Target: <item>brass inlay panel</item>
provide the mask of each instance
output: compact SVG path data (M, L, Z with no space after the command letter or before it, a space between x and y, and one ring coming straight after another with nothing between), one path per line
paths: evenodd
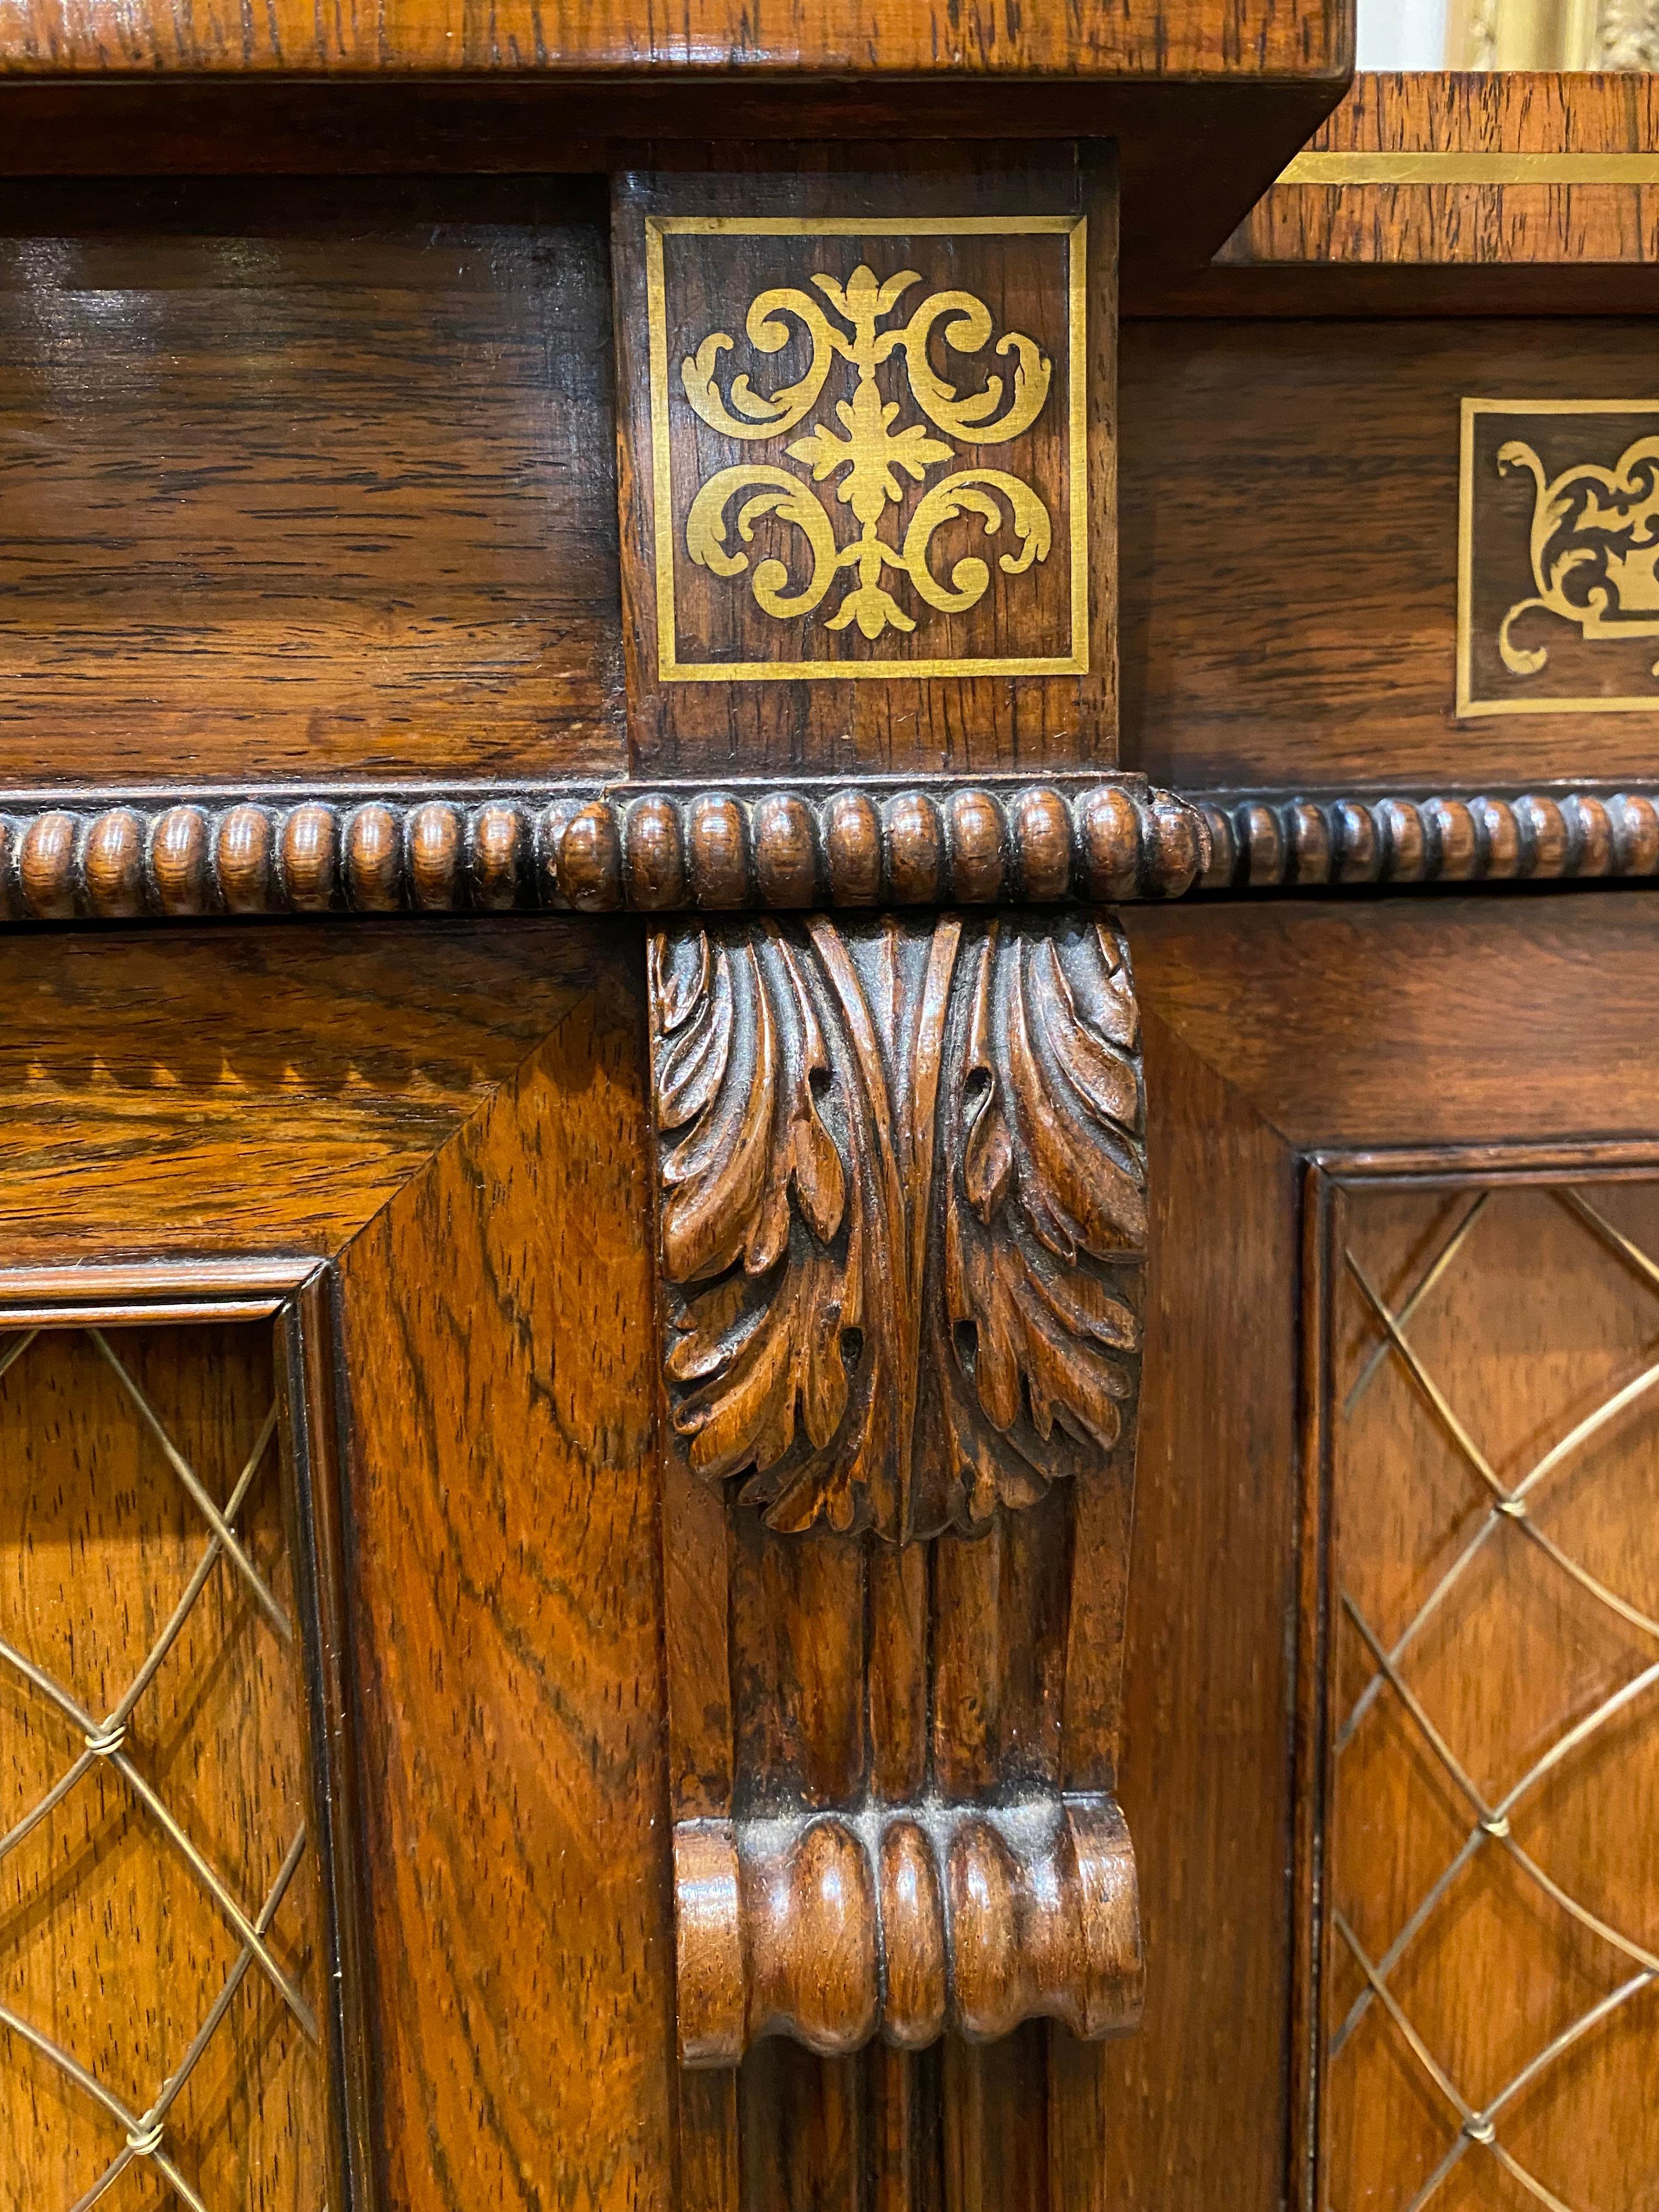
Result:
M1469 398L1463 401L1461 444L1456 713L1461 715L1659 711L1659 400L1511 400ZM1530 499L1516 495L1529 479Z
M1595 185L1659 186L1659 154L1647 152L1384 151L1312 151L1300 153L1276 180L1279 185L1346 186L1352 185Z
M647 217L646 239L659 674L667 682L1080 674L1088 670L1086 220L1078 216L945 219ZM832 240L1057 238L1065 240L1063 345L1054 350L1000 316L979 294L955 283L929 283L896 252L874 268L866 257L843 276L799 256L799 282L769 285L737 300L688 343L674 343L665 242L676 238ZM684 650L680 560L727 583L780 625L799 620L813 630L897 640L981 606L998 570L1011 580L1039 572L1062 547L1070 568L1063 651L836 656L833 649L720 660ZM1057 432L1060 467L1047 482L1024 468L981 465L977 448L1006 447L1042 423ZM757 390L750 379L804 336L811 357L792 382ZM957 550L943 577L937 533L967 517L981 524L986 555ZM990 363L966 394L938 368L934 340L969 366L988 347ZM768 520L791 526L789 560L754 551L756 526ZM710 468L703 457L709 434L726 450L771 441L773 450ZM964 459L923 491L913 493L933 471Z

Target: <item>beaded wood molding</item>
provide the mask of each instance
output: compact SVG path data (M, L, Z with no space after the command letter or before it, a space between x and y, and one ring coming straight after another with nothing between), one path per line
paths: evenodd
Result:
M505 793L147 798L105 802L96 794L0 801L0 921L57 921L486 912L656 913L1165 900L1193 892L1644 878L1659 876L1659 790L1399 797L1217 793L1183 799L1130 776L1040 784L856 784L687 790L624 787Z
M1209 857L1197 884L1203 891L1645 878L1659 874L1659 793L1628 790L1614 793L1575 791L1515 796L1346 797L1218 796L1193 801L1204 821Z
M1200 878L1208 856L1203 821L1191 806L1133 776L1063 784L883 784L670 789L625 787L473 795L189 797L104 803L95 797L0 806L0 916L15 921L535 910L612 913L1133 900L1181 896Z

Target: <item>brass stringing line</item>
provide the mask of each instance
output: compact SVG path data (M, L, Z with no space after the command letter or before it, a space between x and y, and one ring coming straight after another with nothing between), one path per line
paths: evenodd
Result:
M93 1326L87 1332L122 1384L164 1454L209 1524L219 1538L276 1629L284 1640L292 1643L292 1626L280 1605L243 1550L214 1501L186 1461L173 1443L154 1408L111 1347L101 1330Z
M311 2042L319 2041L318 2025L305 1999L269 1951L226 1884L185 1831L125 1751L121 1728L101 1728L66 1689L4 1639L0 1638L0 1660L9 1663L82 1732L88 1755L106 1759L161 1826L207 1892L214 1898L241 1941L252 1944L258 1963L283 1998ZM107 1347L100 1347L124 1381L175 1468L185 1464L154 1413ZM211 1508L215 1534L226 1549L245 1559L217 1507ZM191 1472L192 1495L201 1486ZM262 1454L268 1437L263 1434L258 1450ZM251 1479L252 1468L244 1470L244 1480ZM97 1330L86 1331L96 1340Z
M180 1632L222 1548L221 1538L215 1533L174 1611L120 1702L107 1715L98 1735L105 1740L120 1733ZM96 1761L99 1753L85 1748L52 1790L0 1839L1 1861L64 1798ZM227 1505L224 1518L233 1525L262 1460L276 1426L278 1409L274 1402Z
M1477 1195L1398 1312L1402 1327L1410 1321L1420 1304L1437 1284L1457 1253L1491 1194L1490 1189L1483 1189ZM1387 1357L1389 1345L1386 1335L1374 1346L1343 1402L1344 1418L1351 1417L1362 1395Z
M1659 1640L1659 1624L1607 1588L1535 1526L1527 1511L1525 1491L1573 1446L1648 1388L1656 1375L1652 1368L1616 1395L1545 1457L1521 1490L1506 1491L1404 1336L1400 1326L1364 1273L1351 1248L1345 1249L1345 1260L1407 1368L1471 1466L1495 1495L1495 1514L1510 1520L1563 1571L1613 1613L1640 1632ZM1484 1526L1448 1574L1456 1577L1485 1540L1489 1530ZM1431 1590L1419 1619L1411 1624L1407 1636L1414 1635L1445 1593ZM1339 1739L1339 1747L1348 1740L1361 1715L1358 1705ZM1363 1698L1374 1694L1369 1683Z
M244 1943L219 1993L179 2064L147 2111L127 2130L130 2139L94 2185L70 2209L70 2212L88 2212L136 2158L145 2157L160 2165L159 2145L147 2150L137 2148L131 2139L147 2140L159 2129L199 2062L245 1977L253 1954ZM301 1826L253 1925L261 1936L266 1935L306 1850L306 1830Z
M1276 180L1279 185L1332 188L1367 185L1388 187L1521 186L1557 188L1573 185L1640 187L1659 185L1659 155L1639 151L1577 152L1536 150L1443 149L1433 150L1305 150L1295 156Z
M0 1654L82 1732L89 1748L98 1744L97 1756L106 1759L161 1826L204 1886L218 1904L242 1942L252 1944L258 1963L289 2004L310 2040L318 2041L316 2022L304 1999L260 1940L232 1893L119 1743L106 1743L92 1716L61 1686L3 1639L0 1639Z
M1650 1286L1659 1291L1659 1265L1615 1227L1574 1188L1567 1187L1553 1190L1551 1194L1580 1218L1602 1242L1633 1267Z
M1528 1792L1574 1751L1659 1680L1659 1662L1623 1686L1559 1739L1520 1778L1496 1807L1490 1807L1390 1661L1351 1595L1344 1592L1341 1601L1386 1679L1477 1814L1475 1826L1395 1937L1377 1971L1386 1978L1449 1889L1456 1875L1487 1838L1500 1843L1516 1863L1577 1921L1646 1970L1659 1972L1659 1959L1592 1915L1554 1883L1511 1837L1510 1816ZM1370 1997L1369 1990L1360 1992L1332 2040L1329 2055L1334 2061L1364 2015Z
M1486 1835L1509 1845L1505 1818L1518 1801L1565 1757L1659 1677L1657 1665L1601 1705L1525 1773L1491 1818L1483 1818L1379 1964L1372 1963L1341 1911L1332 1911L1332 1920L1358 1961L1367 1982L1332 2045L1332 2060L1376 1995L1417 2058L1463 2120L1460 2135L1406 2211L1421 2212L1470 2143L1482 2143L1540 2203L1569 2210L1495 2140L1492 2124L1501 2109L1600 2022L1659 1978L1659 1960L1578 1908L1577 1917L1641 1965L1641 1972L1607 1994L1537 2051L1478 2113L1472 2110L1430 2052L1386 1981L1407 1944ZM1389 1670L1390 1682L1462 1789L1480 1806L1480 1795L1399 1678ZM1379 1660L1381 1650L1352 1599L1344 1598L1348 1613ZM1571 1908L1576 1902L1547 1880L1547 1893ZM1516 1847L1517 1863L1537 1875L1530 1857Z
M1510 1494L1522 1503L1534 1487L1582 1443L1659 1381L1659 1362L1656 1362L1595 1409L1547 1452ZM1390 1656L1397 1664L1504 1519L1512 1517L1496 1506L1491 1510L1462 1553L1431 1589L1393 1646ZM1382 1677L1373 1674L1337 1735L1335 1749L1343 1750L1382 1690ZM1649 1626L1630 1608L1596 1585L1596 1594L1604 1597L1622 1617L1632 1618L1636 1626ZM1571 1564L1546 1540L1544 1547L1571 1572Z
M0 1376L3 1376L34 1341L40 1333L39 1329L31 1328L13 1340L0 1354Z

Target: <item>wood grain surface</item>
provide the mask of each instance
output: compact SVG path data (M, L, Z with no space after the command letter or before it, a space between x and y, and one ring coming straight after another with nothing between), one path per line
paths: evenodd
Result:
M1179 788L1436 789L1641 777L1651 769L1659 713L1528 714L1460 723L1454 718L1461 398L1464 397L1625 398L1652 393L1651 331L1645 321L1142 322L1125 326L1121 364L1123 762ZM1514 523L1523 549L1528 514L1523 501Z
M70 1329L1 1337L0 1638L55 1680L99 1723L121 1705L212 1540L207 1524L91 1334ZM135 2119L149 2112L220 1996L243 1948L226 1915L112 1759L94 1759L66 1798L0 1860L0 2006L65 2048ZM298 1658L221 1552L170 1651L127 1717L122 1750L251 1920L258 1915L310 1812L305 1704ZM326 2062L262 1970L247 1971L164 2120L157 2150L205 2201L264 2212L311 2212L329 2188ZM266 1443L233 1526L279 1606L293 1613L295 1585L285 1537L269 1322L112 1330L114 1352L217 1506L227 1506L264 1431ZM0 2166L9 2201L62 2206L78 2201L121 2155L130 2130L15 2031L0 2025ZM0 1834L31 1811L86 1749L76 1727L0 1659ZM319 2016L328 1996L313 1832L270 1923L271 1956ZM161 2170L142 2160L115 2183L112 2202L175 2201Z
M730 0L698 0L676 21L642 27L617 0L561 0L551 8L517 0L484 22L454 0L379 0L371 10L325 21L289 0L246 22L214 14L185 23L159 9L125 16L106 12L99 0L31 0L9 21L0 65L16 72L250 71L484 72L579 76L641 68L921 76L937 72L1068 76L1138 74L1340 76L1348 64L1352 36L1346 10L1334 0L1285 9L1266 0L1152 0L1127 10L1090 0L1071 10L988 9L963 15L939 0L786 0L755 11Z
M9 1259L16 1263L179 1252L332 1251L356 1231L531 1053L591 983L594 940L556 922L392 927L153 933L117 941L70 934L0 939L0 974L11 1018L0 1048L0 1108L8 1131L0 1185Z
M1481 184L1455 180L1442 185L1275 184L1217 257L1220 266L1240 268L1293 264L1443 265L1467 270L1497 264L1651 264L1659 260L1659 185L1594 183ZM1437 73L1361 74L1346 99L1310 141L1309 151L1474 153L1650 153L1659 128L1659 87L1638 71L1611 76L1556 72Z
M561 2203L623 2209L671 2199L672 1972L658 1480L655 1462L643 1050L638 981L625 939L590 940L593 986L520 1073L365 1230L340 1262L358 1668L365 1732L363 1784L389 2201L412 2212L460 2212L485 2197L526 2212Z
M1287 904L1165 910L1130 918L1127 932L1144 1004L1231 1080L1294 1146L1467 1144L1572 1137L1644 1138L1653 1129L1649 1060L1659 1044L1659 1016L1651 993L1652 921L1645 898L1611 894L1504 900ZM1524 1006L1530 1049L1517 1049L1517 1010Z
M15 786L349 781L355 775L509 781L622 767L608 301L599 207L590 190L556 181L293 185L278 194L222 180L197 185L8 187L0 228L0 781Z
M1296 1170L1290 1147L1231 1079L1229 1055L1196 1053L1168 1024L1171 978L1154 945L1144 992L1152 1190L1148 1353L1125 1660L1125 1719L1120 1786L1142 1869L1148 2000L1139 2033L1095 2057L1106 2118L1094 2195L1073 2200L1150 2212L1200 2203L1219 2212L1270 2212L1283 2201L1287 2052L1292 1679L1285 1631L1295 1605ZM1233 909L1210 915L1211 937L1224 941L1236 927Z

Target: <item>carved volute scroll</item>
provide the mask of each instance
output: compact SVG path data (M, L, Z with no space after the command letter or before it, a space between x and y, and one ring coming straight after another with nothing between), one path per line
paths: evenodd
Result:
M1111 1787L1144 1290L1147 1198L1138 1019L1124 943L1109 915L1075 909L1058 915L763 919L670 929L652 940L650 982L665 1388L676 1464L667 1528L676 1692L680 2040L688 2063L732 2063L757 2034L787 2033L826 2053L854 2049L875 2032L914 2048L950 2027L981 2040L1046 2013L1091 2036L1133 2024L1141 1978L1133 1855ZM724 1620L726 1651L710 1652L708 1623Z

